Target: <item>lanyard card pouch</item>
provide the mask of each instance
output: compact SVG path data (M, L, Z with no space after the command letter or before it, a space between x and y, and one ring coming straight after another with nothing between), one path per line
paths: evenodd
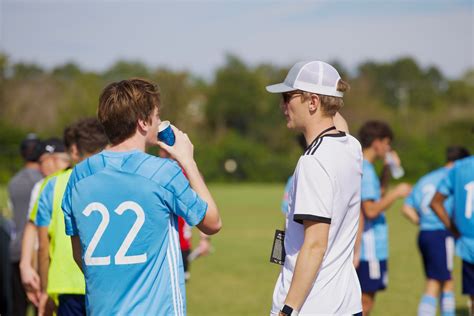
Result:
M270 262L282 265L284 264L286 252L285 254L284 240L285 236L285 231L277 230L276 229L270 260Z

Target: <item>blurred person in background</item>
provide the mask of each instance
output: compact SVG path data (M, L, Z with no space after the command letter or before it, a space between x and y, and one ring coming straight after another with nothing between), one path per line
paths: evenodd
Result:
M388 280L388 269L387 265L388 253L388 229L385 216L385 211L398 199L406 197L411 191L411 186L406 183L400 183L392 190L388 191L388 184L390 177L390 171L386 159L387 153L391 153L400 163L397 153L391 149L391 145L393 138L393 132L387 123L380 121L368 121L359 129L359 140L362 146L364 160L363 165L361 196L361 206L363 217L363 230L359 255L355 255L360 259L357 270L362 290L363 315L369 315L374 305L376 293L386 288ZM380 179L377 175L374 164L377 160L383 161L384 165Z
M419 303L418 312L418 316L432 316L436 315L438 300L440 296L441 316L455 316L455 308L454 285L451 275L453 267L454 245L454 239L452 235L432 210L429 205L436 191L439 184L447 174L450 169L456 160L469 156L469 152L466 148L458 146L451 146L446 149L446 165L431 172L424 176L415 184L411 193L405 201L402 212L410 221L419 226L420 232L418 238L418 244L420 252L422 256L426 279L425 291ZM444 206L450 218L453 212L453 198L449 197L444 201Z
M446 227L453 233L456 238L456 253L462 260L462 294L469 295L470 303L470 315L474 315L474 310L473 306L474 300L474 155L457 161L440 183L432 200L430 206ZM443 203L448 197L452 197L454 202L454 212L450 217Z
M58 316L69 315L85 315L85 281L82 273L73 258L70 238L65 234L64 217L61 208L61 203L66 185L72 171L71 163L68 168L63 169L47 179L38 201L35 223L38 229L39 242L38 261L41 290L39 309L39 315L51 315L56 308ZM74 131L74 144L68 146L68 152L74 152L72 163L77 163L104 149L108 142L107 138L99 121L95 118L87 118L78 121L71 126ZM72 143L66 139L64 143Z
M37 202L39 195L45 184L47 179L70 165L70 158L66 151L75 143L72 127L66 127L64 134L64 143L57 138L51 138L42 142L41 145L39 162L41 171L46 178L42 179L35 184L31 192L29 208L27 216L27 221L24 232L22 243L22 247L20 265L21 279L28 298L38 308L41 290L39 275L37 271L37 247L38 243L37 234L37 229L34 223L36 218Z
M23 167L8 183L8 191L9 205L12 211L14 228L10 244L11 282L13 305L12 311L14 315L22 316L26 314L28 302L21 280L19 263L21 255L21 242L26 221L31 192L34 186L43 176L40 171L40 166L38 162L40 155L40 141L34 134L30 134L20 143L20 153L25 163Z
M12 236L12 232L13 228L10 220L7 220L0 211L0 315L12 315L12 300L11 277L10 250L10 241Z
M293 175L291 175L288 179L285 185L283 198L281 204L281 210L285 217L288 212L289 194L291 189L293 185ZM302 152L304 152L307 146L306 139L305 139L303 134L299 134L296 138L296 142L297 142Z

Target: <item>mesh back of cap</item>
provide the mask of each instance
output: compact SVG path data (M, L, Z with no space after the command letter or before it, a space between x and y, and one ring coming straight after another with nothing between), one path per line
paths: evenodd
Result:
M339 74L335 68L325 62L319 61L307 61L296 63L290 70L283 83L267 86L267 91L274 93L281 93L295 90L299 90L326 95L339 97L343 97L343 92L337 90L337 85L340 78Z
M298 78L298 81L329 87L336 87L338 81L340 77L336 69L330 65L326 63L320 61L316 61L307 64L302 68Z

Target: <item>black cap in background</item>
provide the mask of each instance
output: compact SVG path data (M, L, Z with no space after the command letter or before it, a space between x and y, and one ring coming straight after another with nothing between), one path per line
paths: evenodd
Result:
M65 153L66 151L65 145L64 145L63 141L58 138L51 138L41 142L41 148L40 155L47 153L51 154L56 153Z
M41 154L41 140L33 133L29 133L26 137L20 144L20 153L23 159L30 162L36 162L38 161Z

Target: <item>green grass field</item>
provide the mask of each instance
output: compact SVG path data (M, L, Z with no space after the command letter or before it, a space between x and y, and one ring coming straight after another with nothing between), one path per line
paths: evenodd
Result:
M222 214L224 225L222 231L211 239L216 253L193 262L191 269L192 276L187 289L188 314L192 316L209 315L268 315L271 305L273 289L279 272L279 266L269 263L270 250L275 229L283 226L284 218L279 208L284 185L252 185L215 185L211 188ZM389 288L377 297L376 306L372 315L416 315L418 302L424 287L424 277L420 257L416 246L417 228L401 216L399 203L387 212L390 237ZM460 283L456 282L456 291L457 315L467 315L467 297L461 295ZM460 281L460 260L456 257L454 275L457 281Z
M200 258L191 264L192 277L187 286L188 316L212 315L268 315L271 304L273 288L279 272L279 266L268 262L275 228L282 228L284 220L279 208L284 185L227 184L211 185L211 190L216 199L222 214L224 225L222 231L217 235L212 237L212 242L215 252L207 257ZM401 204L397 204L387 212L390 236L389 283L388 289L377 297L376 306L372 315L416 315L417 304L424 286L424 277L419 254L416 245L417 228L402 217L400 211ZM457 315L467 315L467 297L461 295L460 286L460 260L456 257L455 263L456 295ZM0 207L5 206L5 189L0 187ZM194 244L197 245L198 234L196 230Z

